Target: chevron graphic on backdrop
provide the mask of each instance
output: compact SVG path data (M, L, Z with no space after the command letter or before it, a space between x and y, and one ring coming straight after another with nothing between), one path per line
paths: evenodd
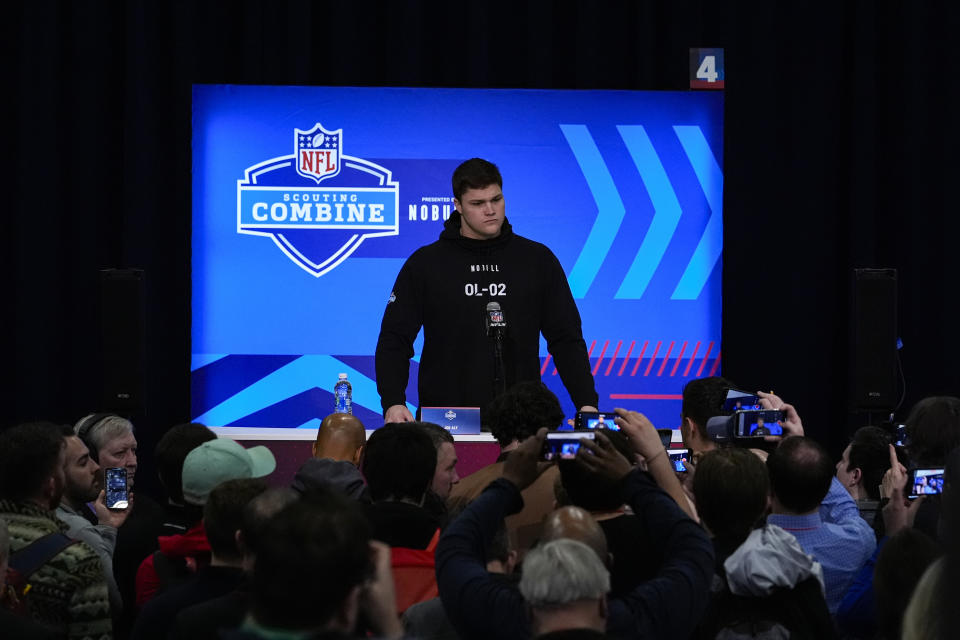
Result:
M641 299L663 259L683 214L677 194L645 128L641 125L618 125L617 129L626 147L654 207L654 215L633 261L614 296L618 299ZM597 216L571 272L568 279L574 297L580 299L586 296L611 248L626 214L626 209L608 168L586 125L567 124L559 126L586 180L589 189L597 205ZM705 195L711 214L700 239L671 297L676 300L694 300L698 298L722 252L722 208L723 176L722 171L699 126L674 126L673 129Z
M331 381L335 381L339 373L346 372L353 387L354 398L379 399L374 380L332 356L315 354L302 356L266 375L192 419L199 423L221 426L229 426L255 412L283 400L318 387L326 387ZM325 406L317 417L324 417L328 412ZM408 404L408 408L415 410L414 405Z

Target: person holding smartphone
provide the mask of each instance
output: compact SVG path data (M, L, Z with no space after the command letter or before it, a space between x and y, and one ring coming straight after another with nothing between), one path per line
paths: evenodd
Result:
M113 561L118 529L126 520L130 512L129 508L118 510L109 509L105 502L105 489L100 483L99 465L91 458L88 447L73 431L72 427L64 427L65 461L64 470L65 482L64 491L56 512L59 519L68 525L67 536L86 542L99 556L107 584L112 616L117 617L123 609L123 602L113 572Z

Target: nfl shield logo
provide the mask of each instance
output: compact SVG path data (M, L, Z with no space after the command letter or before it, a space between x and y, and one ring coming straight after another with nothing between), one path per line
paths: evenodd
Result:
M338 175L341 169L342 153L342 129L331 131L325 130L319 122L310 130L294 129L295 143L296 170L298 174L304 177L313 179L318 183L325 179Z
M492 323L503 323L503 315L502 310L490 310L490 319Z

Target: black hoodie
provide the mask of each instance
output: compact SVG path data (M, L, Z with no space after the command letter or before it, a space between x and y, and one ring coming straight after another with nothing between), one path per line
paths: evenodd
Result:
M504 221L499 237L487 240L475 240L460 236L460 213L453 211L437 241L417 250L405 263L398 276L385 311L376 351L376 378L383 408L404 403L414 339L423 326L424 344L419 369L419 406L485 407L494 395L493 378L494 360L491 340L486 336L484 320L487 302L496 301L501 305L507 326L504 344L506 388L519 381L540 379L539 337L542 332L562 380L576 407L597 405L598 399L582 334L580 316L559 261L546 246L514 234L508 221Z

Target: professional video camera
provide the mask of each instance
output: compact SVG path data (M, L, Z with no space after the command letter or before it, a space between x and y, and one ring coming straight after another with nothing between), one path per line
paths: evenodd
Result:
M761 406L759 397L755 394L731 388L727 393L722 409L725 414L712 417L707 421L706 430L709 437L714 441L720 443L729 442L747 444L770 435L782 435L783 431L781 424L783 412L779 410L765 409Z

